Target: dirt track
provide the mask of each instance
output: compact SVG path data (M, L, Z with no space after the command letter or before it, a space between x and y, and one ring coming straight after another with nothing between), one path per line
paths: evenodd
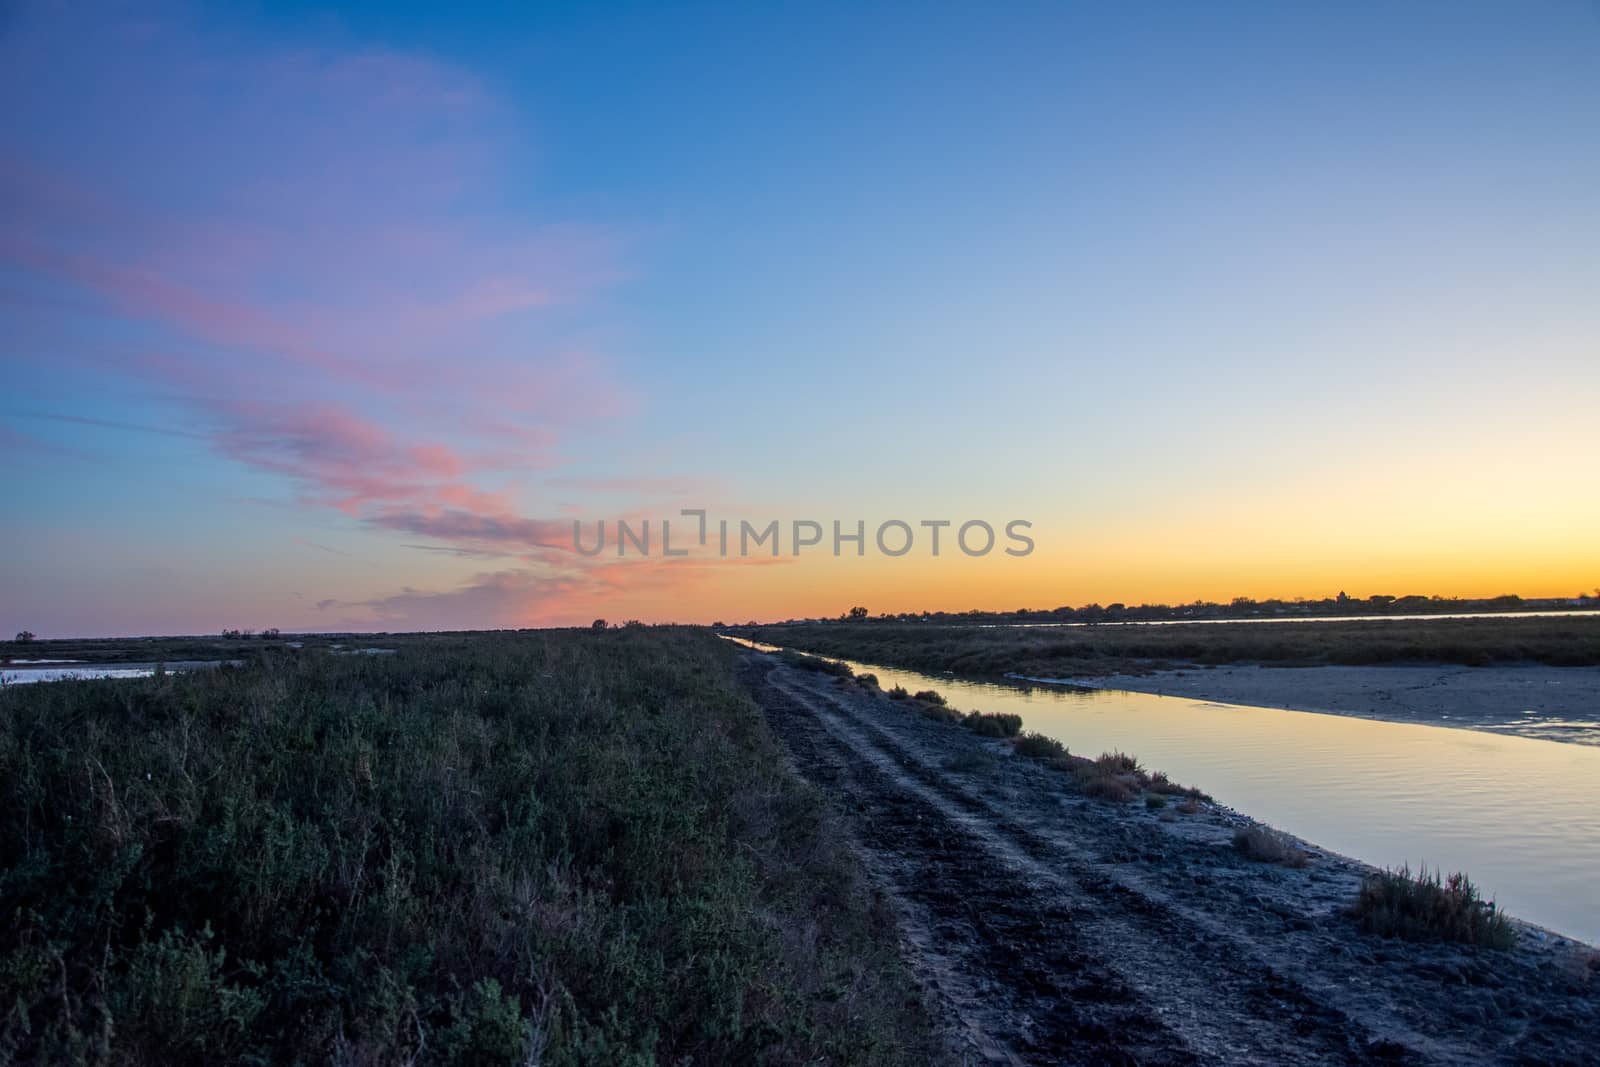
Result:
M985 741L828 676L776 666L770 658L751 654L744 675L800 773L836 799L875 878L897 904L909 957L948 1024L958 1059L996 1063L1369 1063L1600 1062L1600 977L1580 949L1529 943L1509 953L1385 942L1362 934L1342 912L1361 877L1361 867L1338 856L1319 856L1306 871L1249 863L1229 846L1241 818L1223 810L1180 817L1084 799L1061 774L1015 756L1003 743Z

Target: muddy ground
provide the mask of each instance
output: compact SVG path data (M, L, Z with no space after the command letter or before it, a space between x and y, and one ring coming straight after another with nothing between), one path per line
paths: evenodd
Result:
M1388 941L1363 933L1345 913L1367 868L1344 857L1317 852L1303 870L1255 863L1232 849L1232 835L1248 819L1209 803L1192 815L1086 799L1067 775L1014 755L1005 742L986 740L827 675L784 667L752 652L743 674L800 774L820 787L840 809L874 877L895 904L908 957L945 1022L957 1061L1025 1064L1600 1063L1600 958L1590 948L1528 932L1510 952Z

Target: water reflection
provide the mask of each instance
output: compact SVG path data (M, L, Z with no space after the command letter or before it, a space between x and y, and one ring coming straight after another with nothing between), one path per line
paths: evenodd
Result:
M1419 864L1464 870L1514 915L1589 942L1600 942L1600 913L1594 888L1600 881L1600 748L1477 731L1226 704L1151 694L983 683L853 662L852 668L876 674L884 688L937 689L959 708L1021 713L1026 728L1056 737L1081 756L1119 748L1137 755L1146 766L1209 792L1219 801L1329 849L1379 865Z
M88 679L128 679L154 676L156 663L142 663L107 665L90 665L68 660L52 661L39 660L32 663L56 663L73 665L44 667L31 665L12 668L0 669L0 684L11 685L56 681ZM224 665L241 665L241 660L221 661L178 661L163 663L163 669L170 671L209 669ZM14 660L12 664L31 664L25 660Z

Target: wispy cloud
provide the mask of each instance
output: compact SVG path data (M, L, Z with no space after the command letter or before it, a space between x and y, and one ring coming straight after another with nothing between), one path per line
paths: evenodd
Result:
M136 381L188 413L174 428L71 413L34 414L56 422L192 438L239 465L282 478L303 508L337 510L366 530L426 539L431 547L467 558L509 557L530 563L570 549L570 524L528 517L561 504L531 496L534 476L555 470L564 439L588 423L630 411L637 401L588 340L586 314L595 294L626 276L619 234L604 225L541 214L522 192L520 123L472 73L422 55L381 48L329 48L211 29L166 10L139 16L45 4L21 10L0 45L0 88L8 99L45 101L0 132L0 264L18 280L5 310L46 324L80 322L89 307L112 326L91 343L40 349L39 359L79 361ZM581 573L600 565L568 559L560 572L505 572L455 593L405 593L366 606L375 618L431 609L451 618L594 587ZM34 447L29 437L7 430L10 447ZM580 491L577 480L545 491Z

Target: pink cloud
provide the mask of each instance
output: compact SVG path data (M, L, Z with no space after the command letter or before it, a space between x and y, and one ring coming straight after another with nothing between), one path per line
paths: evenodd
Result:
M96 362L187 411L188 423L170 432L197 436L229 461L282 478L303 506L338 510L363 528L416 538L463 556L502 556L540 563L538 572L500 571L443 594L407 590L363 608L377 618L528 615L528 600L612 594L626 579L570 552L571 523L527 516L561 507L530 498L530 484L589 423L629 412L639 403L594 344L596 294L627 276L623 238L606 226L540 215L516 169L521 125L479 78L429 57L382 49L342 50L237 40L158 15L138 21L63 5L29 9L0 43L0 88L9 98L48 101L0 131L0 264L26 280L28 313L77 324L87 305L112 324L93 347L48 352L47 358ZM545 491L690 492L695 480L556 479ZM645 565L635 570L639 582L659 581Z
M784 566L793 562L790 558L732 559L654 559L587 566L510 569L479 573L451 590L429 590L407 587L396 593L353 602L326 600L316 604L321 613L337 612L335 619L321 624L325 628L450 629L514 628L587 623L592 615L612 610L626 617L636 613L637 604L645 597L675 596L684 604L693 603L705 582L715 574L746 566Z

